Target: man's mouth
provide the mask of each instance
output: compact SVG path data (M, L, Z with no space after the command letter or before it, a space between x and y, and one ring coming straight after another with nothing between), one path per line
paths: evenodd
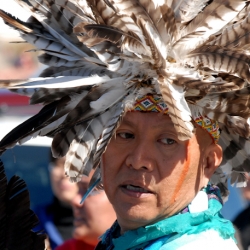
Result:
M151 193L150 191L143 188L139 186L132 185L128 184L130 185L123 185L122 187L126 189L127 190L135 192L144 193Z

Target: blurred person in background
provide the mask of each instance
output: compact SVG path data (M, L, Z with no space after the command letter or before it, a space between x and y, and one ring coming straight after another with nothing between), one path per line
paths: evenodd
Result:
M21 79L33 76L38 69L38 64L31 55L33 54L29 53L22 52L20 55L16 55L16 56L9 67L0 71L0 77L4 79Z
M233 223L236 227L238 230L242 245L244 250L249 250L250 248L250 177L247 173L247 178L248 180L247 185L246 187L241 189L243 198L247 201L248 201L248 206L234 219Z
M38 62L37 57L38 53L35 52L31 53L26 52L34 49L34 47L29 44L25 43L16 44L12 44L7 41L2 41L0 44L0 51L1 55L0 62L1 69L0 70L0 79L24 79L36 75L39 70L40 65Z
M74 214L74 222L73 239L67 241L60 246L55 249L58 250L76 250L80 249L89 250L93 250L97 244L101 235L113 224L116 219L116 215L104 191L93 191L86 199L81 205L80 203L83 196L86 192L88 188L89 182L92 174L88 177L84 176L78 184L79 190L77 195L73 198L72 203L73 210Z
M77 195L78 188L76 183L71 183L68 177L65 176L64 169L65 158L54 159L51 154L51 161L49 165L50 178L52 190L54 195L53 202L45 207L38 207L35 211L40 221L40 223L36 230L45 230L48 236L50 243L50 247L53 249L64 242L66 240L72 238L73 224L73 212L71 207L71 203L72 199Z

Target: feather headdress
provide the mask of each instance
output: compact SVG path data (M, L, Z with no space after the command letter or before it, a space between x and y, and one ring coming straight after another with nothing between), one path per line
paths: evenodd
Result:
M249 127L248 121L250 114L250 76L249 67L250 25L249 2L241 0L109 0L29 0L30 6L19 0L15 0L31 14L26 23L1 10L0 15L8 25L20 31L21 37L36 46L43 54L39 56L39 61L49 66L38 77L25 80L7 81L1 80L0 86L10 89L18 93L31 96L31 104L41 103L45 106L39 113L9 133L0 143L0 151L3 151L17 143L22 143L34 136L53 136L52 150L55 157L66 156L66 172L73 181L78 180L82 174L88 174L92 168L96 169L91 184L98 179L100 158L126 109L126 103L136 99L143 94L148 93L160 95L168 107L170 116L180 139L185 141L193 135L192 115L196 112L218 122L221 132L219 143L224 151L224 161L211 180L213 183L223 185L231 175L231 183L244 183L244 172L250 172Z

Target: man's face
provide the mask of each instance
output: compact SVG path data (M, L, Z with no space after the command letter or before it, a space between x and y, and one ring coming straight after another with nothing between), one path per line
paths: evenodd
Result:
M111 140L102 159L102 178L106 193L117 214L118 221L123 231L133 229L156 222L162 219L170 216L178 212L189 204L199 190L207 184L207 178L205 178L204 169L207 162L206 155L206 149L207 143L213 143L207 132L198 127L196 133L189 141L179 141L174 126L169 116L156 113L128 112L125 116L115 134ZM198 136L203 137L200 143L196 140Z

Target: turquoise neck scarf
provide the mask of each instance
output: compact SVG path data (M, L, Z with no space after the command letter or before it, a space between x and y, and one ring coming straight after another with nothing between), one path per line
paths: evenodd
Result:
M234 238L234 229L231 222L223 218L220 213L222 206L222 202L219 190L216 186L207 185L209 186L204 190L208 196L208 209L202 212L195 213L191 213L188 211L188 207L184 208L180 213L171 217L165 219L154 224L125 232L123 235L119 235L120 228L117 222L103 235L101 244L108 250L115 249L123 250L128 249L134 250L135 249L142 249L158 239L163 237L165 243L182 236L184 234L197 234L210 229L216 230L223 239Z

